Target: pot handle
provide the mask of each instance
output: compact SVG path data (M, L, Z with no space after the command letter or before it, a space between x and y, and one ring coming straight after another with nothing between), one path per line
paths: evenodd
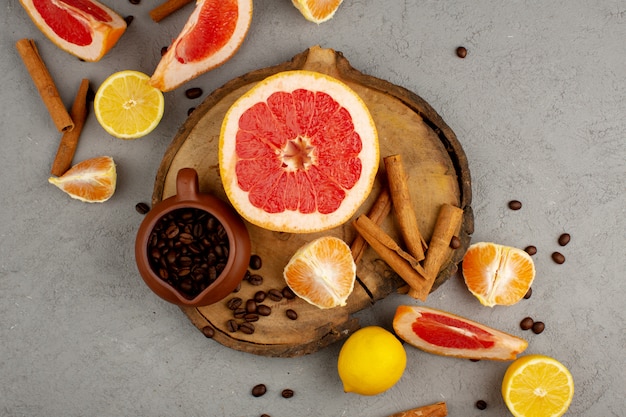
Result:
M177 175L176 184L176 198L179 200L197 200L199 192L198 176L196 170L192 168L183 168L178 171Z

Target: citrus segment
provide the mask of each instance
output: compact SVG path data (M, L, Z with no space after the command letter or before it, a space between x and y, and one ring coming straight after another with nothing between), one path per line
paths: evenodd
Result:
M515 359L516 355L524 351L528 344L525 340L519 338L489 327L477 322L443 311L425 307L401 305L397 307L393 322L393 329L399 337L413 346L428 352L441 355L475 359L510 360Z
M126 29L127 25L122 17L106 6L95 0L20 0L22 5L38 28L56 45L60 48L86 61L98 61L115 45Z
M370 193L378 169L379 152L376 128L367 108L358 95L346 85L330 76L309 71L286 71L267 78L237 100L227 112L222 125L219 148L220 173L227 196L242 216L252 223L270 230L301 233L325 230L344 223L353 215Z
M341 348L338 359L338 371L345 392L350 392L362 395L377 395L393 387L401 378L406 367L406 352L401 342L390 332L378 326L369 326L358 330L349 337Z
M100 85L94 99L94 107L97 120L108 133L118 138L125 139L133 139L147 135L160 123L164 110L164 98L162 92L148 84L149 76L138 71L124 70L111 75Z
M284 269L284 277L287 284L295 294L312 304L320 308L329 308L346 305L346 300L353 290L356 277L356 267L349 246L342 240L336 237L326 236L309 242L296 251Z
M107 156L102 156L82 161L73 166L60 177L50 177L48 181L67 193L70 197L85 202L103 202L107 200L114 194L116 187L116 167L112 158Z
M339 7L343 0L292 0L293 5L297 8L306 19L317 24L324 22L332 18Z
M465 282L469 290L483 305L492 307L496 305L513 305L522 299L532 285L535 275L535 268L532 258L524 250L488 242L480 242L470 246L463 259L462 270Z
M513 415L517 417L560 417L569 409L574 393L574 380L569 370L561 363L555 359L544 355L528 355L519 358L509 366L504 376L502 384L502 396L507 406Z
M194 9L177 38L172 42L167 51L161 58L150 80L151 85L163 91L171 91L186 82L222 64L232 57L240 47L246 37L252 18L252 0L198 0Z

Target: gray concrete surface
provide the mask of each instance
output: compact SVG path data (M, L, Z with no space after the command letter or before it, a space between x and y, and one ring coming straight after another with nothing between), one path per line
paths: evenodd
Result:
M624 240L626 228L626 4L619 0L487 1L367 1L345 0L334 19L319 26L305 21L288 0L256 0L252 28L239 53L225 65L187 84L204 88L205 95L237 75L285 61L314 44L339 50L360 70L412 90L429 102L455 131L467 154L472 172L476 226L473 241L491 241L521 247L534 243L540 252L534 257L538 273L532 298L511 307L483 308L455 277L430 296L427 305L467 316L529 340L528 352L552 355L572 369L577 390L568 415L596 417L626 416L626 398ZM201 102L185 98L182 89L166 94L166 112L161 124L147 137L129 142L111 138L90 114L74 161L111 154L118 165L118 188L113 198L104 204L84 204L71 199L46 181L59 138L14 48L15 40L26 37L35 39L68 108L81 78L89 78L95 88L111 73L126 68L152 73L161 50L178 32L190 11L189 7L157 25L147 15L157 1L144 0L137 6L125 0L107 0L109 6L135 19L117 46L99 63L83 63L54 47L31 23L17 0L5 0L0 7L0 128L3 149L0 153L0 416L232 416L386 416L396 411L445 400L451 416L507 416L499 388L507 363L444 358L407 347L409 364L401 381L388 392L372 398L343 393L335 366L340 343L317 353L294 359L265 358L231 350L203 337L177 308L160 300L149 291L136 272L132 247L141 216L134 209L136 202L150 201L156 170L169 143L186 118L187 109ZM417 303L400 295L390 297L359 315L362 323L389 327L398 303ZM517 323L528 314L547 323L544 334L521 332ZM256 399L248 393L256 383L266 383L269 393ZM560 248L568 260L561 266L551 261L549 253ZM563 231L572 234L572 243L561 249L555 241ZM523 201L523 209L514 213L505 206L511 198ZM288 400L279 396L282 388L292 388L297 395ZM463 61L454 54L460 44L470 51ZM473 406L481 398L489 404L483 412Z

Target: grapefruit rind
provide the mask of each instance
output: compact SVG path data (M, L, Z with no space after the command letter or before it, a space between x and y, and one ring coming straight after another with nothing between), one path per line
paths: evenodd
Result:
M478 242L470 246L464 256L462 264L462 269L464 280L468 289L479 301L484 306L493 307L497 305L509 306L520 302L533 283L536 273L534 263L530 255L526 252L520 249L489 242ZM518 277L530 275L530 280L525 280Z
M127 23L120 15L110 8L95 0L88 0L88 2L105 12L110 17L110 21L105 22L89 14L62 2L55 2L56 7L65 8L70 15L84 27L89 29L92 39L92 43L83 46L72 43L58 35L46 22L46 20L36 8L33 0L20 0L20 2L37 28L54 44L61 49L85 61L92 62L98 62L108 51L114 47L119 39L124 33L127 27Z
M295 233L308 233L324 231L343 224L350 219L366 199L371 191L378 170L379 160L378 134L373 120L366 105L359 95L344 83L328 75L306 70L283 71L266 78L240 97L228 110L222 124L219 143L219 157L220 173L224 189L231 203L241 216L251 223L268 230ZM347 197L336 211L330 214L326 214L316 211L312 213L302 213L296 210L286 210L279 214L269 213L253 205L249 200L248 193L239 187L235 173L238 160L236 149L236 140L240 118L244 112L259 102L266 102L271 95L279 91L290 93L299 89L327 93L350 113L354 127L354 131L358 133L363 145L359 156L362 166L360 179L349 191Z
M177 59L176 53L177 47L193 30L196 25L207 0L198 0L194 9L181 31L169 46L167 51L161 58L150 79L150 84L164 92L171 91L202 74L220 66L230 59L240 48L247 35L251 23L253 11L253 0L235 0L238 7L237 19L234 30L229 40L221 49L199 61L181 62Z
M327 309L346 305L348 298L353 291L356 278L356 265L352 257L350 247L341 239L331 236L324 236L307 243L296 251L284 269L283 276L287 284L296 295L311 304L323 309Z
M525 340L474 321L440 310L425 307L401 305L397 307L393 322L393 327L396 334L407 343L426 352L441 355L461 358L495 360L504 361L513 360L527 348L528 344ZM415 326L427 327L433 337L428 340L416 334ZM437 338L452 346L443 346L433 343ZM470 343L473 347L462 347ZM462 327L455 324L462 323ZM423 319L423 323L417 323Z

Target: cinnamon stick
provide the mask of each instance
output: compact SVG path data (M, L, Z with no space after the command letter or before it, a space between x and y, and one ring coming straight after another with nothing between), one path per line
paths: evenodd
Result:
M376 252L416 293L421 294L425 279L418 270L425 273L417 261L409 254L405 252L395 243L391 237L365 215L360 215L353 223L356 230Z
M71 166L74 155L77 148L79 138L86 120L87 114L87 98L89 90L89 79L83 79L80 85L71 109L71 117L75 124L73 129L64 133L61 138L57 152L51 168L51 174L57 176L62 176Z
M391 211L391 201L389 192L387 188L383 188L377 197L372 207L366 216L376 224L379 226ZM367 242L362 235L357 234L351 245L351 249L354 261L358 264L362 257L367 247Z
M447 407L445 401L408 410L390 415L389 417L447 417Z
M419 261L425 259L424 250L427 248L425 242L419 230L416 216L411 199L408 186L406 174L403 165L401 155L396 154L385 157L384 161L387 172L389 187L394 210L400 229L401 234L406 245L408 252Z
M153 21L159 22L181 8L188 4L194 0L168 0L151 10L149 13Z
M30 39L22 39L16 42L16 47L51 117L55 125L60 132L71 131L74 127L74 123L60 97L56 86L50 74L37 49L34 41Z
M453 250L450 246L450 242L453 236L459 231L463 217L463 210L450 204L443 204L440 209L426 256L424 262L424 266L426 282L422 288L420 294L414 294L409 289L409 295L416 296L421 299L425 299L429 292L440 270L444 263L449 257Z

